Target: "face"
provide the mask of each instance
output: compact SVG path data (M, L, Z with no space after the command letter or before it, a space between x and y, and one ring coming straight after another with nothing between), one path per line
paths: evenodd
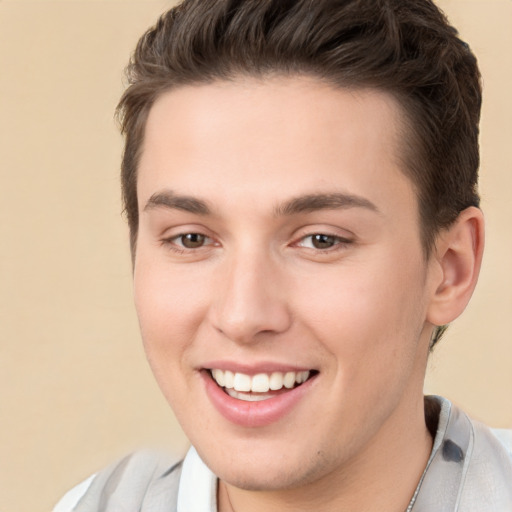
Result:
M238 79L235 82L183 87L160 96L149 114L138 178L140 221L134 272L135 297L145 349L156 379L191 441L205 461L222 480L247 489L282 489L304 484L347 469L384 446L415 421L422 410L422 389L430 327L426 319L432 288L428 261L424 260L420 237L417 200L411 183L400 170L401 111L392 98L381 92L338 90L309 78Z

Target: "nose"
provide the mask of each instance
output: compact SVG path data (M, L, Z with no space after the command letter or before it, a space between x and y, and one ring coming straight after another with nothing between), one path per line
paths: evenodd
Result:
M262 338L285 332L290 326L291 317L286 299L286 288L283 284L278 264L272 262L268 256L251 251L247 251L224 261L216 279L217 288L214 300L211 306L210 316L213 326L226 337L238 343L250 343Z

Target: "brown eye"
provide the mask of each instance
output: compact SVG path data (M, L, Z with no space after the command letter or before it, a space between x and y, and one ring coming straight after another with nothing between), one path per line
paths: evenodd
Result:
M197 233L186 233L188 234L180 235L178 238L184 248L191 249L199 248L206 244L207 236Z
M347 239L338 236L325 233L315 233L310 235L309 235L302 238L297 245L304 248L317 250L318 251L326 251L345 248L352 242Z
M314 248L319 249L328 249L332 247L337 243L339 239L335 236L323 234L316 234L311 236L311 243Z

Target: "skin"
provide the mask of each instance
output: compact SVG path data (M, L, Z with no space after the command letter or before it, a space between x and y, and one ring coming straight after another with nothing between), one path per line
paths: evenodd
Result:
M163 94L150 110L138 175L140 222L134 269L135 301L147 356L158 382L182 426L204 461L219 477L219 511L325 510L398 511L406 509L428 459L433 442L425 426L422 390L432 326L450 321L463 310L476 282L483 238L481 213L470 208L452 228L441 235L432 257L426 262L420 240L417 199L412 184L400 170L401 111L392 97L379 91L335 89L309 77L272 78L262 81L247 78L198 86L188 86ZM233 424L218 412L204 390L204 368L213 360L252 366L267 362L316 370L318 374L298 403L285 416L269 425L251 428ZM326 204L325 195L334 193L358 199L347 204ZM203 235L196 247L183 247L186 233ZM330 235L326 248L313 247L313 234ZM297 207L303 197L310 208ZM312 206L311 195L323 196Z

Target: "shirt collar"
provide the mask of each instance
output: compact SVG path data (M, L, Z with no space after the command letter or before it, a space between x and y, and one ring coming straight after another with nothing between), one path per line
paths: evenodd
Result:
M419 512L423 510L434 510L441 512L457 510L458 503L470 461L474 443L474 434L469 418L446 399L438 396L431 396L426 399L435 400L440 404L439 422L430 457L410 504L405 512Z
M182 473L179 486L177 508L177 512L217 512L217 478L211 470L202 461L194 447L191 447L188 452L183 462Z

